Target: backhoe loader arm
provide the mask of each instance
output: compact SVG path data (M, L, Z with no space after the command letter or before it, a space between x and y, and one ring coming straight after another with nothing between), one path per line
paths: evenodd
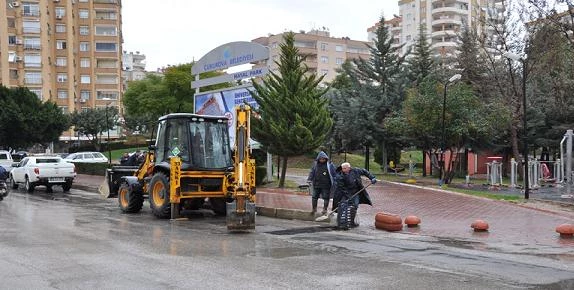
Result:
M234 176L233 191L232 195L233 201L227 204L227 227L231 230L237 230L254 229L255 225L255 160L251 159L251 150L249 142L250 138L250 120L251 108L247 105L240 105L236 107L236 122L234 152Z

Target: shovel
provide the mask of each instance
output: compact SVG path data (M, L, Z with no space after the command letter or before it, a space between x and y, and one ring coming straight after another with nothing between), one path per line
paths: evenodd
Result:
M333 215L336 210L338 210L338 205L336 208L329 212L324 215L320 216L315 219L316 222L322 222L328 220ZM371 185L373 184L371 183L369 183L369 184L356 192L349 198L349 200L354 198L357 195L363 191Z

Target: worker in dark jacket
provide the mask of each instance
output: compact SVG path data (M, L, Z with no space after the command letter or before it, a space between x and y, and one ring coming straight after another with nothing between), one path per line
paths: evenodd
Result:
M313 190L312 199L312 212L317 213L318 200L320 196L324 201L322 215L326 214L327 212L330 197L334 190L335 183L334 178L336 173L336 169L326 153L322 151L320 151L309 173L307 181Z
M337 207L342 200L348 200L351 207L352 205L354 209L351 213L351 219L353 222L352 226L358 226L354 224L356 213L360 204L367 204L373 206L367 191L363 190L358 194L352 197L355 193L359 192L363 187L361 176L367 177L371 182L373 184L377 182L375 176L365 169L359 168L352 168L350 163L346 162L341 164L339 171L335 179L336 183L336 189L333 204L333 211Z

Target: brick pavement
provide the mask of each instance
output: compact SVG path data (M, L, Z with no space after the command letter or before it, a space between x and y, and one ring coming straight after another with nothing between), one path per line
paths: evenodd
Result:
M464 239L494 243L500 242L517 246L547 246L551 247L567 245L574 246L574 239L560 239L555 231L555 227L563 223L574 223L574 211L570 210L562 211L545 208L541 209L532 208L529 203L524 204L499 201L441 190L388 182L382 182L368 188L374 206L361 205L359 212L362 229L374 229L373 223L375 214L381 211L400 214L403 218L407 215L412 214L419 216L422 220L421 227L414 229L406 229L402 232L417 235L450 238ZM273 188L257 188L257 206L310 211L311 197L305 194ZM103 177L77 175L76 184L94 189L103 181ZM490 225L491 230L487 233L473 233L469 225L476 219L485 219Z

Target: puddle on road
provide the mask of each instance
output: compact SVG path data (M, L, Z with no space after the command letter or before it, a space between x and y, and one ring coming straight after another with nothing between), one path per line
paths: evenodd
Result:
M259 249L255 252L251 254L252 256L273 258L278 259L303 256L318 255L324 254L324 251L313 249L307 249L292 247L277 247L271 248Z
M319 226L321 227L314 226L316 227L308 227L291 229L272 231L266 232L266 233L274 235L292 235L308 233L326 232L330 231L334 231L334 227L327 227Z
M486 248L484 243L469 241L447 239L444 239L438 238L437 243L447 246L452 247L454 247L466 249L482 249Z

